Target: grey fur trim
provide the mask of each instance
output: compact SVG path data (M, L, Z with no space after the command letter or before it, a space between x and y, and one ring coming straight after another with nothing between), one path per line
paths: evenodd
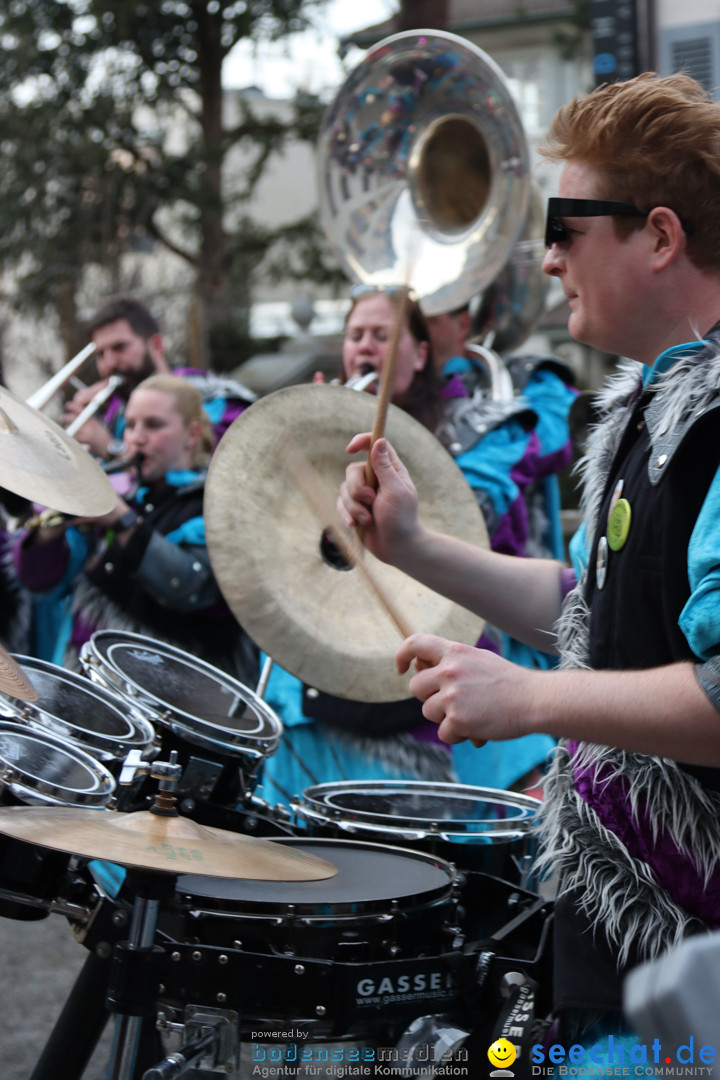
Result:
M691 933L707 929L702 921L681 908L658 883L647 864L632 857L620 839L601 824L595 813L573 789L571 764L566 749L562 747L556 751L556 761L545 783L545 800L542 811L544 833L553 839L538 860L536 870L541 873L551 866L562 875L562 892L577 890L581 898L581 907L595 930L604 933L617 952L618 967L626 964L631 954L643 960L653 959Z
M598 769L608 781L621 775L627 781L630 813L636 824L643 814L656 838L664 832L707 880L720 864L720 796L706 790L674 761L627 752L610 747L580 743L572 762L565 744L557 749L545 786L545 798L539 824L545 846L537 865L540 872L550 867L561 873L562 891L580 890L583 910L596 931L602 931L616 948L620 966L631 953L648 960L689 934L706 928L701 920L690 915L657 882L648 864L632 857L621 840L604 826L596 813L573 788L573 768ZM628 420L634 393L640 385L642 366L626 360L599 397L600 421L591 431L587 453L579 467L585 485L581 505L589 545L594 535L605 482ZM700 355L679 359L667 373L656 380L653 406L664 429L679 423L691 407L696 413L720 388L720 349L715 342ZM589 609L584 597L584 577L567 597L557 626L562 668L589 668Z

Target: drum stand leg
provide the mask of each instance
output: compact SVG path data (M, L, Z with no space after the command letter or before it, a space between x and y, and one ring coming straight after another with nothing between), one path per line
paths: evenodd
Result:
M154 941L161 898L173 895L175 876L161 874L155 875L129 871L127 882L135 897L128 941L115 946L108 1001L116 1013L115 1031L107 1080L133 1080L144 1018L154 1011L157 994L151 975L153 959L157 957Z
M102 1034L109 1016L105 1003L111 960L99 958L95 953L89 953L29 1080L80 1080Z

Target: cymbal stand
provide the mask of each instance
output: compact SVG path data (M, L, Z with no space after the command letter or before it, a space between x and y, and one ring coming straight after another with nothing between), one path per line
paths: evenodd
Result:
M127 884L134 897L131 923L127 941L117 943L114 951L107 998L108 1007L116 1014L114 1035L107 1080L133 1080L143 1020L155 1014L159 980L154 977L165 950L154 945L160 902L173 897L177 875L128 869ZM177 815L175 793L182 770L177 763L177 753L171 752L169 763L155 762L145 768L151 776L160 780L158 793L150 813L171 816ZM138 766L134 760L127 772L134 772Z

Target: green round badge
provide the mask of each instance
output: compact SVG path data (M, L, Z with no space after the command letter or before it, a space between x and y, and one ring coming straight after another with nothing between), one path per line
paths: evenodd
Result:
M619 551L626 542L631 522L631 507L627 499L621 497L615 504L608 518L607 536L609 547L614 551Z

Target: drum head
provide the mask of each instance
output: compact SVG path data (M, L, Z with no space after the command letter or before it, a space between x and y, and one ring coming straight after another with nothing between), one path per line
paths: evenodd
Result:
M359 918L380 911L386 912L395 904L402 910L434 902L447 896L451 890L454 874L450 864L441 859L414 851L361 842L329 839L307 840L296 838L284 838L274 841L284 845L299 845L303 851L331 862L339 871L334 877L321 881L285 882L254 881L181 875L178 879L177 892L208 906L223 908L239 906L243 912L265 913L278 912L289 906L300 916L334 916L351 914Z
M375 831L410 840L431 837L450 840L461 839L484 843L510 840L526 836L533 826L541 802L531 797L502 790L449 783L380 780L363 782L353 781L321 784L307 788L293 808L299 817L309 821L331 823L350 832Z
M115 782L108 770L78 746L64 742L48 733L41 733L10 722L0 722L0 779L20 801L71 806L102 807L108 804L115 789Z
M25 721L62 739L67 738L79 743L102 760L110 758L124 758L131 749L144 749L154 743L155 731L149 721L119 697L98 686L89 679L47 662L24 656L15 656L17 661L38 692L38 700L31 704L20 700L14 709ZM0 695L10 702L9 695Z
M130 699L143 705L157 722L199 746L214 749L220 748L232 754L261 756L272 752L277 748L282 732L282 724L274 712L252 691L220 670L174 647L140 635L109 630L96 632L91 638L90 649L82 661Z

